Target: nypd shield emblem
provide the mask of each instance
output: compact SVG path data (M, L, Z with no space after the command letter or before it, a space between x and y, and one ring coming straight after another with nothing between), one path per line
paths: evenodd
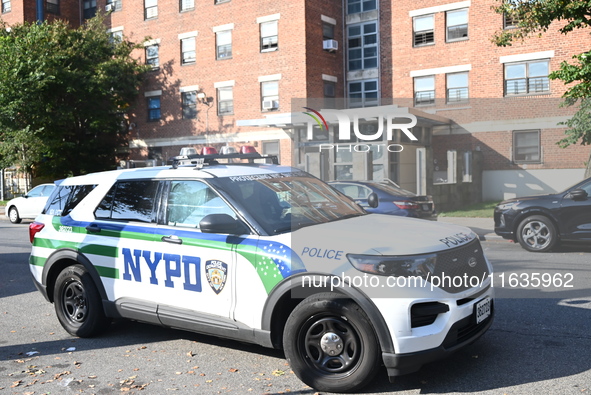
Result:
M205 268L206 277L210 286L215 293L218 294L222 291L225 285L227 277L227 272L228 268L227 264L221 261L217 260L210 260L206 261Z

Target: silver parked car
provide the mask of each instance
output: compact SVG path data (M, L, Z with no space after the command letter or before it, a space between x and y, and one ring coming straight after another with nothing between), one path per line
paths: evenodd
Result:
M53 184L42 184L35 187L21 197L14 198L7 203L6 207L5 214L12 223L20 223L22 219L33 219L42 212L50 195L56 186Z

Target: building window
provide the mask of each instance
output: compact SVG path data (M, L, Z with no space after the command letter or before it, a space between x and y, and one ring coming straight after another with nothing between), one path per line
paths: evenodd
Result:
M279 94L278 90L279 88L279 81L267 81L265 82L261 82L262 111L268 111L277 110L279 107Z
M121 11L122 9L122 0L107 0L106 3L106 11Z
M214 0L214 4L219 4L229 2L232 0Z
M88 19L93 18L96 14L96 0L87 0L83 1L83 17L84 19Z
M2 13L7 13L11 11L11 0L2 0Z
M465 40L469 39L468 38L468 9L463 9L459 10L449 11L446 14L446 42Z
M335 83L331 81L323 81L324 83L324 97L327 98L335 98L336 96L336 83Z
M195 64L196 58L195 37L189 37L181 40L181 62L183 65L190 64Z
M50 14L60 15L60 5L59 0L46 0L46 12Z
M161 119L161 101L159 96L155 96L153 97L149 97L147 98L148 102L148 121L157 121Z
M222 31L216 33L216 59L227 59L232 57L232 30L226 30Z
M516 16L512 16L511 14L504 13L503 16L503 28L506 29L510 29L515 28L519 25L519 20Z
M155 45L150 45L145 47L146 60L146 64L151 65L153 69L157 69L159 66L159 47L156 43Z
M434 15L426 15L426 16L413 17L413 46L420 46L434 44Z
M197 100L196 91L190 91L181 93L182 107L182 115L183 119L193 119L197 117Z
M377 9L377 4L376 0L347 0L347 14L351 14L369 11Z
M334 39L335 35L334 29L335 31L335 27L333 24L329 23L324 23L322 24L323 32L323 40L332 39Z
M180 0L180 10L181 12L185 11L194 10L195 6L195 0Z
M265 52L277 50L278 46L278 20L260 23L261 52Z
M144 16L145 20L156 18L157 18L158 14L158 0L144 0L144 10L145 14Z
M424 76L422 77L414 77L414 98L415 106L430 105L435 103L435 76Z
M369 23L356 25L348 27L348 71L365 69L378 68L378 50L377 29L377 25L374 21Z
M540 130L525 130L523 131L513 131L513 161L516 163L541 163L541 155Z
M123 30L116 30L110 32L110 42L114 44L117 43L121 43L123 40Z
M447 93L446 97L448 103L453 103L464 102L468 101L468 72L461 72L459 73L455 73L447 74L446 77Z
M349 107L361 107L378 105L378 80L366 80L360 81L350 82L348 86L349 90Z
M505 95L508 96L529 94L544 93L549 92L549 60L537 60L533 61L516 63L505 63Z
M234 113L233 108L233 87L229 86L230 87L221 87L217 89L218 107L218 115L230 115Z

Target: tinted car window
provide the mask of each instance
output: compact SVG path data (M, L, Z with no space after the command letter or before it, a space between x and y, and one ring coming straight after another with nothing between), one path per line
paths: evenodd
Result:
M236 219L236 216L232 209L207 185L198 181L172 181L167 203L167 221L168 225L185 227L198 228L200 221L206 216L210 214L227 214Z
M138 180L134 181L123 181L115 184L100 203L95 212L95 217L99 219L107 219L148 222L153 222L154 218L154 210L159 182L150 180Z
M69 214L85 196L86 197L97 185L69 185L67 186L58 186L49 199L48 203L43 213L46 214L58 216L64 216Z

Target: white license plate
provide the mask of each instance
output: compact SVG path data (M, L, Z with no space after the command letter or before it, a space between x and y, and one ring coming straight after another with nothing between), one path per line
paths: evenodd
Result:
M430 208L428 204L423 204L422 206L422 210L425 211L430 211Z
M490 316L491 312L491 298L487 297L476 304L475 307L476 323L478 324Z

